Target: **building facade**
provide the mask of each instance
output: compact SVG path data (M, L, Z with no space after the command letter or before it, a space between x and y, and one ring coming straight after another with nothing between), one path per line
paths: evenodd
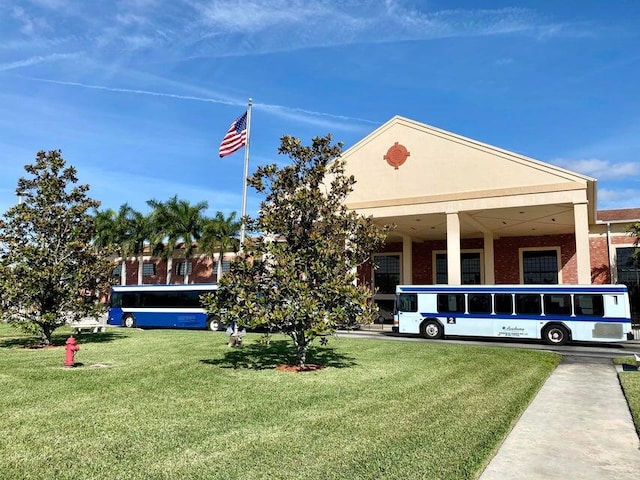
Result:
M347 173L358 180L346 202L349 208L374 219L379 225L393 225L384 249L373 255L372 264L360 269L360 280L372 286L375 300L388 320L393 309L395 286L399 284L519 284L534 283L563 284L626 283L631 291L634 315L640 315L640 271L633 257L635 238L627 233L628 225L640 221L640 209L596 211L597 183L596 179L401 117L396 116L344 152ZM188 271L190 283L217 281L217 258L198 256L185 261L179 250L173 262L172 283L182 283ZM167 261L145 257L143 283L165 283ZM127 266L127 283L137 283L137 260L129 259ZM227 270L231 254L223 259L223 271Z
M349 208L374 219L378 224L394 225L384 250L372 256L377 269L369 267L360 270L361 279L373 286L375 299L384 312L391 309L396 284L518 284L535 283L564 284L625 283L638 286L637 269L631 257L635 239L627 233L628 225L640 220L640 209L596 211L596 179L401 117L396 116L343 153L347 172L358 180L347 202Z

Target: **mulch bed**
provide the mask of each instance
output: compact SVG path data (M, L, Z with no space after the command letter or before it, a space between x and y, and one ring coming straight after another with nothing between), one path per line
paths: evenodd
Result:
M294 373L303 372L316 371L324 368L324 366L315 364L307 364L303 366L293 365L280 365L276 366L276 370L288 372L296 372Z

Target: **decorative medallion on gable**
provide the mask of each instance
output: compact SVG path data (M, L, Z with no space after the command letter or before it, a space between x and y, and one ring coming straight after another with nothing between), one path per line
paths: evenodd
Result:
M403 164L410 155L410 152L402 145L395 141L394 145L389 148L386 154L383 158L387 161L388 164L392 166L396 169Z

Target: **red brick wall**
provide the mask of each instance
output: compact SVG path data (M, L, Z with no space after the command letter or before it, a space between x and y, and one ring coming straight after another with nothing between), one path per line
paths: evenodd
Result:
M611 283L608 246L606 237L597 237L593 238L590 238L590 251L591 273L591 280L592 284L602 284Z
M520 265L519 248L560 247L561 278L563 284L577 283L577 267L575 243L575 238L573 234L559 235L516 237L507 237L494 240L495 264L495 274L496 284L520 284ZM413 243L412 252L413 284L432 284L434 276L433 269L433 251L446 251L446 240ZM605 257L600 253L601 245L597 241L591 248L592 276L594 283L605 283L608 279L608 257L606 253L606 240L605 243ZM483 249L483 239L465 239L461 241L461 250ZM379 252L402 252L402 243L389 243ZM370 266L362 266L359 272L361 281L371 282ZM607 269L607 276L603 278L602 273L603 257L606 261ZM598 252L592 250L597 246Z

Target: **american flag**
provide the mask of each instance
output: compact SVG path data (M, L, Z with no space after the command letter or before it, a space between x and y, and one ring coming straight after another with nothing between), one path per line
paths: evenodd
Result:
M221 143L219 149L219 154L220 158L232 154L247 143L247 111L245 113L232 122Z

